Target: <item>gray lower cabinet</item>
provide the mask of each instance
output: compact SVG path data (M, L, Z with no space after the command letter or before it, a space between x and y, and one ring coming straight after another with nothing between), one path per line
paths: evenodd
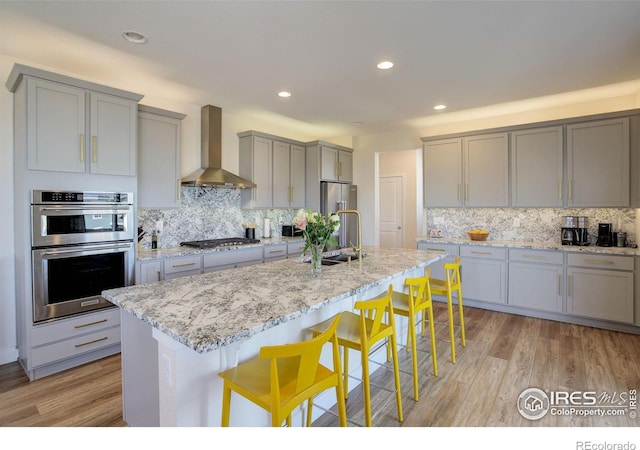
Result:
M508 283L508 304L535 310L563 313L563 254L558 252L517 249L509 249Z
M163 273L161 261L153 260L155 261L150 261L138 262L136 267L135 280L136 284L143 284L160 281L162 280L162 273Z
M594 255L571 254L568 256L567 279L567 314L583 317L601 319L625 323L634 323L634 256Z
M463 298L491 303L507 304L507 276L506 249L502 248L462 245L460 249L461 263L461 277Z
M278 260L287 259L287 244L276 244L278 245L264 246L264 261L265 263L274 261Z
M460 255L460 246L453 244L436 244L420 242L417 249L422 250L440 252L446 253L448 256L437 264L430 266L430 277L438 279L445 279L444 263L448 263L455 262L455 257Z

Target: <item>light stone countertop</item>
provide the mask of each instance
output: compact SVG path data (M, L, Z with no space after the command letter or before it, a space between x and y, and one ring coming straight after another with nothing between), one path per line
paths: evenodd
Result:
M586 246L572 246L564 245L554 242L513 241L499 240L474 241L470 239L462 238L448 238L420 237L415 240L419 243L446 244L464 245L485 246L515 248L524 249L552 250L567 252L592 253L601 254L636 256L640 255L638 249L627 247L601 247L592 245Z
M304 237L279 237L275 238L261 239L259 243L253 244L245 244L238 246L227 246L204 249L194 248L196 247L181 246L156 249L142 249L138 251L137 261L145 261L163 258L187 256L217 252L221 252L235 250L243 248L260 247L300 242L304 242Z
M289 259L234 269L103 291L102 295L108 300L193 350L203 353L246 339L260 332L376 286L385 285L393 279L445 258L442 253L408 249L387 249L365 246L362 262L355 261L329 266L323 266L320 278L310 277L310 265L299 259Z

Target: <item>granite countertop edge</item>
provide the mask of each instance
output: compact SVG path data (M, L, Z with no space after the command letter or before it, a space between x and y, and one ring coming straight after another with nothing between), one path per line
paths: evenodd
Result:
M474 241L467 238L452 238L444 237L440 238L428 237L418 237L415 242L420 243L445 244L484 246L520 249L547 250L566 252L605 254L625 256L636 256L640 255L639 249L628 247L603 247L591 245L587 246L572 246L562 245L555 242L520 241L498 240Z

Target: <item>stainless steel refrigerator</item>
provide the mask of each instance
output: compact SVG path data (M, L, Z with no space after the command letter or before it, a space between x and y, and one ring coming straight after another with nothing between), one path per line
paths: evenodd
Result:
M353 210L357 209L357 186L350 184L330 182L321 182L321 187L320 192L321 196L320 207L323 215L336 212L340 210ZM342 248L362 245L358 241L357 218L355 214L340 214L341 225L335 236L338 243L338 248Z

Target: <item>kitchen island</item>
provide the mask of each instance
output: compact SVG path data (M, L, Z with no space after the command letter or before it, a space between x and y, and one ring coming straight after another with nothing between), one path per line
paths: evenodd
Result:
M124 419L131 426L216 426L220 425L222 385L217 373L257 355L261 346L300 341L309 338L304 329L343 311L352 309L355 301L372 298L385 292L390 284L402 290L404 278L422 275L426 266L444 258L444 254L420 250L371 248L367 246L364 259L324 267L320 278L311 277L309 264L300 260L285 260L154 283L104 291L103 296L121 308ZM268 413L235 395L232 400L231 425L266 426L270 424ZM336 399L327 396L317 400L325 407L331 406ZM355 372L360 370L355 356L350 369ZM300 410L294 417L302 415Z

